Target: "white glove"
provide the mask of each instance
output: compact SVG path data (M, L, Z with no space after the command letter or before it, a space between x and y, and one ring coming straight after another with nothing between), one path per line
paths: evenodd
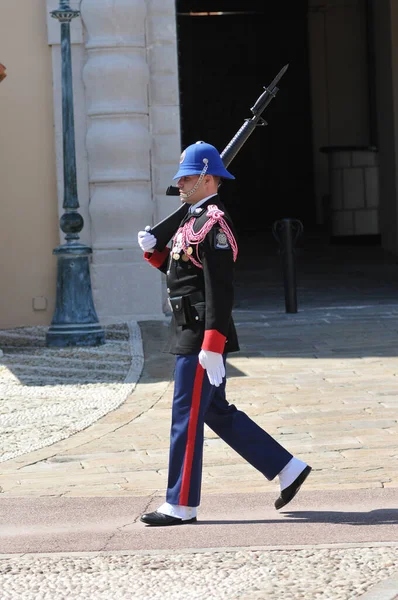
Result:
M154 249L157 242L157 240L155 236L148 231L139 231L138 234L138 243L141 249L145 252L153 252Z
M199 362L203 368L207 371L207 375L211 385L213 385L217 387L221 385L222 381L225 376L225 369L222 354L206 350L201 350L199 354Z

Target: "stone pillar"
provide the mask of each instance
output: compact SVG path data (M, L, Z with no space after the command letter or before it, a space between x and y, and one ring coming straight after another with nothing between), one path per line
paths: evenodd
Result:
M329 156L330 188L330 215L331 235L336 237L377 235L380 233L378 207L379 209L378 162L377 151L375 147L341 146L331 146L320 149Z
M86 32L87 60L82 74L86 90L86 107L88 118L86 143L89 163L90 205L93 256L92 269L93 292L98 315L103 323L131 319L146 319L163 317L162 306L161 279L158 272L145 263L137 243L137 231L154 222L155 206L152 199L151 181L150 134L148 94L149 75L145 31L147 9L145 0L81 0L81 13Z
M165 195L166 189L172 182L172 178L177 169L181 152L177 44L175 0L147 0L148 13L147 18L147 40L150 83L149 88L149 105L151 140L152 193L155 206L155 222L159 222L181 205L179 198ZM164 285L162 291L163 308L166 313L170 311L167 302L167 293Z
M157 222L178 208L180 202L178 198L165 195L165 191L170 184L177 169L181 152L178 71L176 19L175 12L175 0L147 0L148 9L147 24L147 39L150 82L149 93L150 126L152 135L151 156L153 197L156 205L156 218Z

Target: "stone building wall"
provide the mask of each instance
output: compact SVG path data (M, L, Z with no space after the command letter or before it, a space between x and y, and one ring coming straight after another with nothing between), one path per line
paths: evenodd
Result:
M71 7L80 9L82 18L72 21L72 29L78 187L79 199L85 224L81 239L93 247L91 270L94 300L101 323L136 319L163 318L163 284L159 273L144 262L136 241L138 230L156 222L176 207L176 200L165 197L165 191L171 180L180 151L178 76L176 41L175 8L174 0L72 0ZM60 212L62 199L62 128L60 108L60 60L59 31L49 19L49 41L53 50L54 103L57 108L55 118ZM48 11L55 7L57 0L47 0Z
M0 60L7 68L7 76L0 84L0 212L0 328L47 324L51 319L54 307L56 262L51 251L58 244L57 215L57 195L54 148L51 52L47 43L46 20L46 0L17 1L13 0L1 0L0 33Z
M180 154L180 123L175 0L71 0L71 7L81 9L81 17L71 21L78 192L85 225L80 239L93 247L92 277L95 306L102 322L163 317L164 288L160 274L145 264L136 243L137 230L160 220L178 205L178 199L164 196ZM1 132L0 141L1 224L0 243L2 291L0 295L0 328L50 323L54 309L56 260L51 252L60 242L58 223L63 195L61 101L60 26L48 13L59 5L58 0L2 1L0 61L8 67L8 77L0 85ZM308 17L311 64L314 165L319 223L324 220L324 201L330 192L328 156L318 151L321 146L369 146L369 86L367 65L366 0L310 0ZM373 23L375 34L376 90L379 138L380 226L384 247L398 254L397 150L398 75L398 10L395 0L373 1Z

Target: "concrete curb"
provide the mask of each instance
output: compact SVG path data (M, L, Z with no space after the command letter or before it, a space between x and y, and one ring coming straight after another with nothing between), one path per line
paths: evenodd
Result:
M235 546L199 548L179 548L172 551L177 554L195 554L227 552L252 551L292 551L313 549L317 550L324 549L330 549L337 550L341 549L358 548L398 548L398 542L364 542L360 543L313 544L294 545L290 546L283 545L255 546ZM124 550L104 551L82 552L60 552L0 554L0 560L13 559L20 560L18 559L29 557L39 558L44 557L56 558L67 557L75 558L80 557L115 556L128 556L132 555L143 556L156 556L169 555L171 550L148 550ZM398 587L398 571L397 575L390 579L395 581ZM386 598L381 600L392 600L394 596ZM376 600L376 596L372 598L364 600Z
M136 321L131 321L127 323L129 331L129 341L131 357L131 364L124 383L136 384L140 378L144 365L144 361L143 342L139 325Z
M398 570L393 576L377 584L372 588L365 593L364 595L360 596L360 600L394 600L398 599Z

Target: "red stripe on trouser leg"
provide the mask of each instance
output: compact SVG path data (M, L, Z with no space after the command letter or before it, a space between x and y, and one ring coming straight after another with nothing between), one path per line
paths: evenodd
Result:
M187 436L186 449L185 453L179 504L183 506L188 506L188 501L189 495L192 466L195 448L195 444L198 418L199 413L202 388L204 373L205 372L201 365L198 362L193 389Z

